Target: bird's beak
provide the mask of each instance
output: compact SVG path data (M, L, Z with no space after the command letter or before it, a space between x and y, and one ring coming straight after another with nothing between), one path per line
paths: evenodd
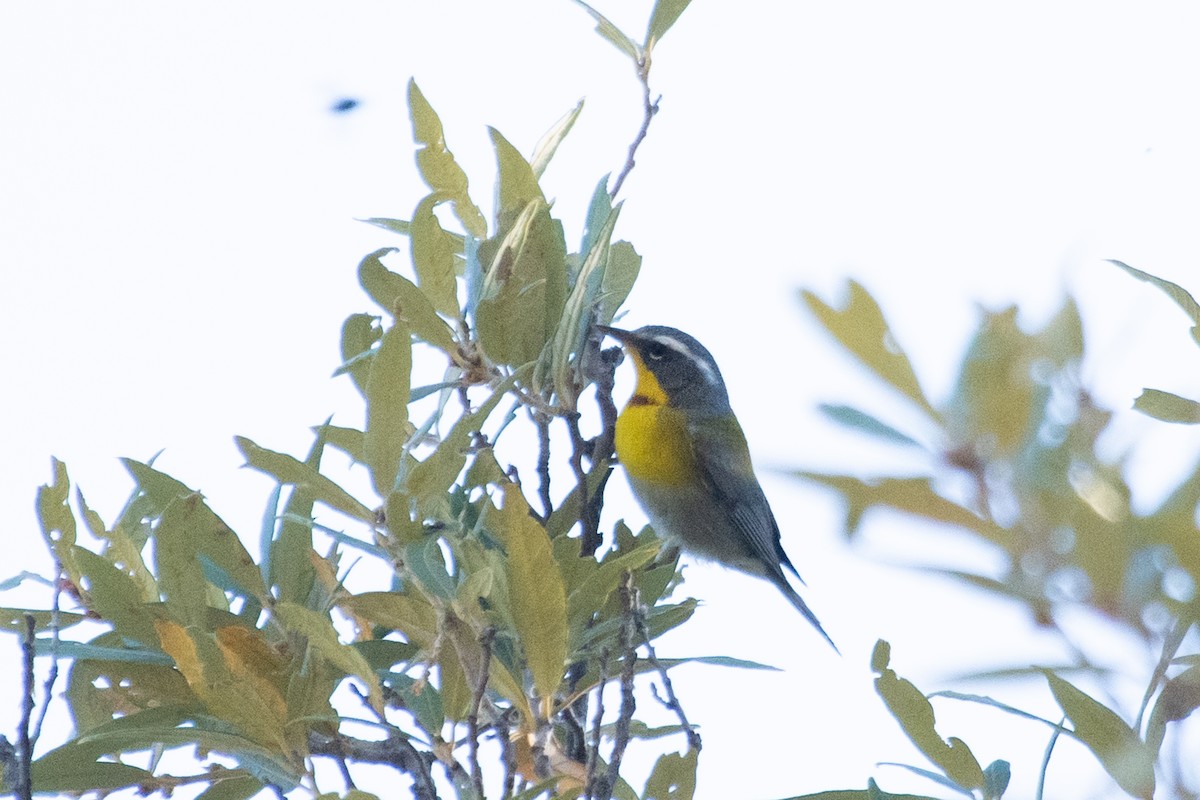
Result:
M603 325L596 325L596 329L608 336L610 336L623 344L632 344L635 340L635 336L633 332L621 329Z

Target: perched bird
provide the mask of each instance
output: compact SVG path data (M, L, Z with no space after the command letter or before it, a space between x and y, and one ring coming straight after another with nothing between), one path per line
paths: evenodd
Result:
M836 646L811 610L786 579L784 568L800 577L780 544L780 530L753 470L746 439L730 405L724 381L712 354L693 337L669 326L645 326L632 332L600 325L599 330L621 342L636 367L636 388L616 422L615 449L634 493L658 534L671 544L700 557L772 582L837 652Z

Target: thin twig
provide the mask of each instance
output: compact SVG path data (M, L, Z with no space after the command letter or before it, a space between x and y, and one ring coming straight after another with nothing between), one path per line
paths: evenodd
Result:
M17 780L15 784L15 795L23 800L32 800L31 768L32 760L31 721L35 709L34 656L36 621L32 614L24 614L25 636L22 642L23 665L22 696L22 712L18 735L19 766Z
M481 665L479 678L474 688L471 708L467 718L469 737L469 752L471 779L480 800L484 797L483 776L478 754L479 742L479 715L488 683L490 662L492 654L492 646L496 632L495 628L488 626L479 637L481 648Z
M50 706L55 684L59 675L58 656L60 640L61 616L61 597L62 591L63 569L61 562L56 561L56 568L50 618L51 639L49 655L50 659L50 665L47 677L43 687L43 703L38 713L38 717L30 737L31 747L35 747L41 733L43 724Z
M516 758L511 741L511 728L509 716L513 709L507 709L496 716L494 724L497 734L500 738L501 754L505 770L501 797L510 798L514 792L516 777Z
M1059 737L1064 730L1063 726L1067 718L1064 716L1054 730L1046 748L1039 773L1036 796L1036 800L1043 800L1044 796L1045 782L1048 770L1050 759L1057 741Z
M585 797L590 800L596 788L598 762L604 711L603 693L608 680L608 650L602 650L599 657L598 671L599 669L592 729L592 740L587 750L586 767Z
M603 495L612 467L617 409L612 397L616 369L623 359L622 349L614 347L601 351L600 344L601 338L594 329L586 341L582 360L584 380L596 384L596 401L599 407L602 426L600 434L589 445L579 440L577 421L572 431L573 452L587 452L592 472L605 471L590 497L586 483L579 484L583 487L580 498L579 514L582 530L580 545L580 556L592 557L603 541L598 529L603 503ZM578 469L582 472L582 461Z
M651 639L645 616L640 608L636 612L636 617L639 633L647 652L646 658L652 664L662 680L665 694L665 698L659 696L652 686L652 692L656 699L667 708L674 711L679 720L690 749L700 752L702 746L701 737L690 723L673 689L673 685L666 669L658 660Z
M539 478L539 494L543 508L543 520L548 520L553 510L551 494L550 459L550 417L536 410L530 409L530 413L537 428L539 445L539 453L537 470Z
M365 763L387 764L408 775L413 779L413 796L418 800L438 800L438 794L432 778L431 767L434 760L432 754L423 754L416 750L397 729L386 739L377 741L363 740L341 734L329 735L311 729L308 736L308 745L310 754L320 756L343 757L353 761Z
M615 199L628 175L635 165L635 156L638 148L647 135L651 121L658 111L661 95L651 103L651 93L648 80L650 65L649 59L644 55L637 61L637 74L643 89L643 99L644 113L641 126L629 148L626 162L610 193L610 197Z
M634 681L637 656L637 634L636 611L639 604L636 587L634 586L632 572L626 571L618 590L622 605L622 621L619 640L624 659L620 678L621 696L620 712L615 724L614 743L606 776L601 780L597 800L610 800L615 783L619 778L622 759L631 737L630 727L636 707L634 692Z
M565 416L572 447L570 462L576 482L576 491L581 529L581 555L592 555L602 541L598 531L598 523L593 527L590 523L592 515L588 513L589 505L589 492L587 474L583 466L583 459L588 450L588 444L582 435L579 423L580 416L577 411Z

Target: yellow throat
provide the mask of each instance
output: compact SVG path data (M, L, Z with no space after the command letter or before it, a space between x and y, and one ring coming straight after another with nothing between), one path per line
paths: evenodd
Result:
M636 367L636 386L633 394L618 417L615 433L615 446L620 462L632 480L663 486L680 486L690 484L696 469L685 413L669 405L669 398L634 348L626 348Z

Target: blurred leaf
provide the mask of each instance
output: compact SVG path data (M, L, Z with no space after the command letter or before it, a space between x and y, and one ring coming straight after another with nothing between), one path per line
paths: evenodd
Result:
M988 540L1006 548L1011 545L1012 536L1011 532L934 492L928 478L881 478L870 483L849 475L829 475L803 471L791 473L796 477L829 486L842 494L848 504L847 535L854 534L865 510L877 505L892 508L922 517L975 531Z
M603 608L609 597L616 589L626 571L634 571L653 560L659 551L658 543L654 542L615 558L608 559L595 570L577 586L572 587L568 598L569 624L572 640L579 638L589 624L594 613ZM567 546L577 551L578 545L574 540L567 540Z
M473 688L469 683L457 650L451 646L443 646L437 652L437 661L439 673L439 689L441 694L443 708L446 718L457 723L465 720L469 711L474 692Z
M641 58L641 49L627 36L603 15L582 0L574 0L577 4L584 8L597 22L596 30L601 36L631 58L636 64Z
M1146 738L1147 744L1151 752L1157 754L1160 748L1166 731L1167 723L1180 721L1193 714L1200 705L1200 666L1193 665L1165 683L1153 710L1147 727Z
M849 427L855 428L870 435L901 444L921 447L920 443L903 433L861 410L846 405L822 403L817 406L820 411L833 420Z
M91 792L100 792L153 783L154 777L150 771L122 763L100 762L78 758L72 751L71 742L46 754L32 764L32 785L34 794L55 793L81 795Z
M1001 702L987 696L947 690L929 693L928 698L941 697L991 706L1007 713L1027 719L1043 723L1057 730L1062 730L1069 733L1055 722L1038 716ZM1023 672L1026 676L1035 672L1041 674L1042 670L1035 668L1029 668Z
M293 603L277 603L273 612L282 622L285 628L306 638L310 647L339 670L360 680L367 686L369 703L379 714L383 713L383 702L382 689L378 677L362 655L354 648L341 642L330 618L326 615Z
M467 176L446 146L441 121L414 81L409 81L408 98L414 138L422 147L417 153L418 168L428 186L435 191L444 193L452 202L455 213L469 234L478 238L487 237L486 223L478 208L469 197Z
M86 732L110 722L118 714L128 714L149 708L171 706L200 712L199 700L192 692L170 658L158 650L130 649L121 646L123 640L119 634L109 631L88 642L59 641L58 658L71 661L65 693L77 732ZM51 642L42 641L48 651ZM115 656L112 661L105 658L109 655Z
M488 128L497 160L498 176L497 198L498 202L497 217L499 223L497 236L512 229L515 220L532 204L543 207L548 206L532 166L510 142L496 129Z
M208 788L195 797L195 800L248 800L264 789L264 784L256 778L248 776L234 776L232 777L214 779Z
M788 798L785 800L941 800L925 795L895 794L880 790L874 780L870 778L868 790L832 790Z
M443 198L436 192L422 199L414 213L411 228L411 257L423 296L436 310L453 318L458 317L461 313L458 305L456 271L456 257L462 253L461 239L444 230L434 212L434 208Z
M675 23L688 6L692 0L657 0L654 7L649 24L644 44L645 50L650 50L653 46Z
M154 628L154 611L148 606L140 588L127 574L117 568L106 559L80 547L75 547L73 561L78 564L82 575L86 578L87 591L86 600L89 610L113 625L116 631L130 640L151 646L157 646L158 640Z
M1200 402L1182 397L1165 391L1145 388L1140 396L1135 399L1133 407L1147 415L1165 422L1192 424L1200 423Z
M935 728L935 717L933 709L926 697L910 682L901 678L888 666L890 659L890 646L882 640L877 644L872 657L872 669L879 674L875 682L876 688L892 715L899 723L910 740L959 787L966 790L983 788L984 778L982 769L966 744L956 737L944 740Z
M427 681L417 679L405 674L394 672L389 672L382 676L383 683L390 689L400 694L403 700L404 708L409 711L424 730L432 735L439 734L445 722L445 714L440 694L435 687Z
M419 540L408 543L403 550L404 564L430 595L445 600L450 600L455 596L457 587L454 579L449 573L438 540L436 536L427 536Z
M1116 260L1109 261L1139 280L1151 283L1169 296L1189 317L1193 323L1191 334L1195 343L1200 344L1200 305L1187 290L1172 282L1149 274Z
M1049 358L1055 366L1060 369L1083 358L1084 348L1082 323L1076 302L1068 296L1059 311L1036 336L1039 352Z
M1151 798L1155 787L1154 754L1117 714L1047 669L1044 673L1056 700L1074 726L1073 736L1090 749L1113 779L1128 793L1136 797Z
M668 658L658 658L657 663L667 669L684 664L698 664L740 669L768 671L783 671L779 668L766 664L745 659L725 656L706 656L702 657Z
M392 327L385 332L371 364L367 385L367 421L364 443L364 452L374 488L380 497L386 497L395 487L400 463L408 437L408 405L412 363L410 330L402 321L396 320Z
M603 324L611 324L615 316L628 297L640 272L642 257L637 253L632 244L626 241L618 241L611 244L608 251L608 262L605 269L597 316L597 321Z
M813 293L805 290L801 293L802 298L812 312L826 329L867 367L917 405L935 422L940 421L940 415L930 404L921 389L907 356L895 341L878 305L865 288L851 279L848 283L849 299L844 309L838 310L826 304Z
M508 583L512 606L512 614L533 680L534 687L543 704L542 713L549 716L557 689L563 677L567 650L567 601L559 568L553 557L550 540L541 524L534 519L518 487L509 483L504 489L503 509L487 508L487 526L504 544L507 551Z
M585 102L581 99L576 106L562 117L544 134L535 147L533 155L529 162L535 176L540 179L559 146L578 118Z
M964 358L951 406L954 414L949 424L956 438L985 443L1001 455L1010 456L1016 453L1031 427L1037 392L1030 370L1035 354L1032 338L1019 329L1016 319L1017 311L1015 306L1000 312L986 312Z
M407 323L415 336L452 356L458 351L449 324L439 317L427 292L404 277L387 269L380 259L389 252L394 252L394 248L384 248L364 257L359 266L359 280L364 289L373 300L390 314ZM449 291L453 297L455 290L453 267L451 263L449 278ZM379 332L376 328L374 338L368 343L368 347L379 339ZM454 315L458 313L455 306L449 314ZM369 369L369 364L363 364L362 369ZM417 265L419 276L422 268Z
M292 456L265 449L245 437L235 437L235 442L250 466L268 474L284 484L307 488L316 500L353 518L373 523L375 516L372 511L331 480L307 464L296 459Z
M685 754L667 753L660 757L655 764L647 781L642 800L692 800L696 789L696 772L698 764L698 751L690 748Z
M385 672L398 663L407 663L412 661L418 656L419 650L414 644L387 639L372 639L353 642L351 646L358 650L365 659L371 668L377 672Z

